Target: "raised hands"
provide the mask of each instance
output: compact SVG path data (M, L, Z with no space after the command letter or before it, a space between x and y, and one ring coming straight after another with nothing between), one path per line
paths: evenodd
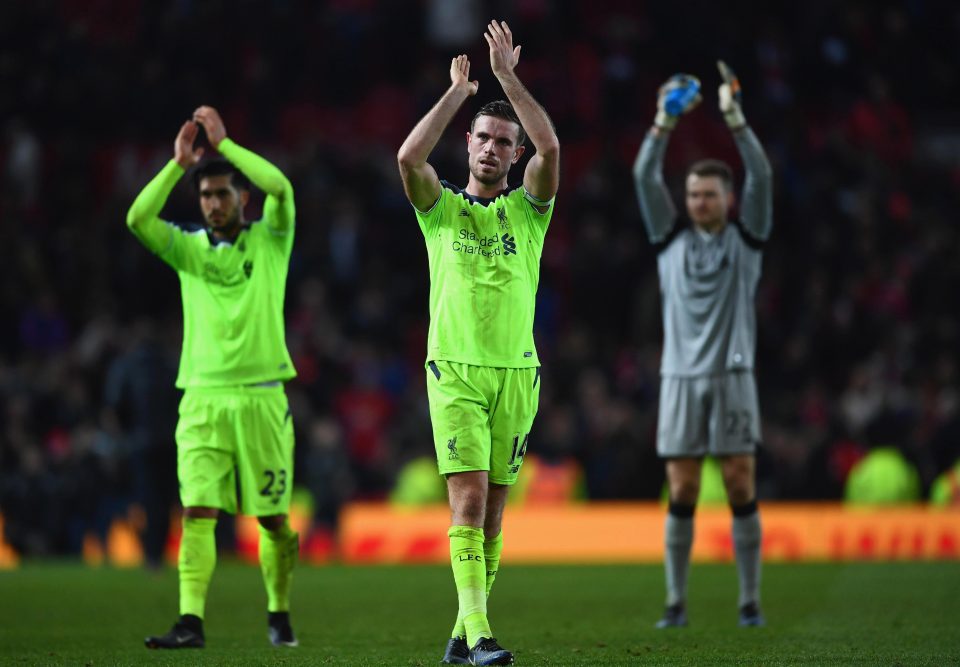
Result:
M194 111L193 118L194 122L203 126L205 130L208 140L212 146L217 147L222 140L227 136L225 126L217 110L209 106L201 106Z
M718 90L719 107L728 126L732 129L739 129L747 124L741 108L741 86L738 78L731 68L722 60L718 60L717 65L723 81Z
M513 47L513 37L509 27L506 23L493 20L488 25L484 36L490 48L490 59L492 71L498 78L506 74L512 73L518 62L521 49L520 45Z
M199 129L198 125L192 120L187 120L181 127L175 140L174 147L174 160L186 171L200 160L204 152L204 147L195 148L194 145Z
M185 121L177 135L174 145L174 159L183 169L188 169L197 163L204 154L204 147L194 147L200 126L203 126L209 142L215 147L227 136L224 124L219 114L214 108L207 106L201 106L194 111L192 120Z
M689 112L697 106L701 100L699 79L693 75L680 73L674 75L663 84L658 90L657 109L655 124L658 128L669 130L673 129L681 116Z
M478 89L478 81L469 79L470 67L470 63L467 55L460 55L452 59L450 71L451 80L454 87L464 87L469 96L475 95Z

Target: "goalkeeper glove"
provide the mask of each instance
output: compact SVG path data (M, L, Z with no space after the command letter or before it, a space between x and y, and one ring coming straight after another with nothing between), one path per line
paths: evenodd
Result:
M658 128L669 130L674 128L680 116L690 111L698 105L702 98L700 94L700 82L697 77L687 74L676 74L666 81L658 91L657 112L654 123Z
M730 67L723 60L718 60L717 65L723 81L719 88L719 106L725 121L730 129L739 129L747 124L741 108L741 102L742 94L739 79Z

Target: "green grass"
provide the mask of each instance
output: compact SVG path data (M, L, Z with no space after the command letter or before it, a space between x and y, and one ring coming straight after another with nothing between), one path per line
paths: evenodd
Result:
M691 574L689 610L691 628L658 632L651 627L662 610L662 572L660 566L506 566L501 570L489 606L497 638L515 652L517 665L960 665L960 564L952 563L767 565L764 572L764 607L769 627L745 629L736 628L736 574L732 565L695 565ZM143 635L167 631L176 610L176 571L153 573L137 570L90 569L70 564L29 564L0 575L0 665L436 665L455 616L455 595L451 575L446 567L301 567L296 573L293 620L302 646L293 650L272 649L265 639L265 599L257 568L222 561L212 583L206 619L207 649L169 652L149 651L142 647Z

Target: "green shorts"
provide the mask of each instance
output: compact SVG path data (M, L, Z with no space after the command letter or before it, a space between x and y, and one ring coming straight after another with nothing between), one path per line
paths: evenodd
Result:
M443 361L429 361L426 366L427 392L438 464L440 474L482 470L489 471L489 481L500 485L514 485L527 448L530 431L538 408L540 388L540 368L493 368Z
M251 516L267 516L287 513L292 490L294 436L292 420L283 384L214 388L188 388L181 401L176 436L181 504L185 507L212 507L236 514L238 508L237 495L238 478L242 513Z

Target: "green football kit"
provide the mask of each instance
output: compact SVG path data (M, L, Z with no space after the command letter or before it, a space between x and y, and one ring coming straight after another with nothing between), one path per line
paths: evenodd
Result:
M553 200L541 201L521 188L510 189L493 198L478 198L442 180L440 197L428 211L415 210L427 247L431 284L426 381L435 448L441 476L464 471L488 471L488 482L513 486L520 470L539 402L540 365L533 339L533 323L541 253L553 209ZM503 545L502 533L488 538L481 527L454 525L449 530L451 564L458 595L458 614L447 649L448 653L464 640L467 647L492 634L485 605L497 574Z
M291 185L276 166L225 138L217 149L265 192L285 191L284 197L266 196L262 219L245 227L233 242L216 243L204 227L192 232L159 219L159 214L170 193L185 171L173 160L144 189L132 206L129 219L139 221L130 227L143 243L174 269L180 280L184 322L183 343L177 385L184 390L176 436L181 499L184 506L212 507L237 512L235 467L239 481L243 513L256 516L286 514L290 502L293 470L293 430L282 382L296 375L286 344L283 313L286 280L294 233L294 203Z
M437 202L427 212L414 209L427 245L430 276L430 321L426 373L429 404L439 471L442 475L469 470L489 470L491 483L510 485L516 481L538 405L540 385L540 364L533 338L533 322L542 248L553 210L553 201L539 201L520 186L489 199L473 196L443 180Z
M262 517L285 517L280 524L260 525L259 560L266 590L271 642L297 645L289 624L290 587L299 549L299 537L286 520L293 483L294 431L283 382L296 375L285 341L283 310L288 266L293 244L295 211L292 186L276 166L225 138L217 147L219 152L266 194L262 220L245 226L232 243L218 242L204 229L189 231L159 219L164 203L185 171L174 160L167 164L133 202L126 223L143 244L176 270L181 284L184 330L177 386L184 390L176 433L180 495L184 508L212 508ZM181 648L183 627L199 631L199 646L203 646L202 628L207 592L216 562L215 519L185 513L178 560L180 620L166 636L146 638L147 647ZM237 486L242 500L238 509Z

